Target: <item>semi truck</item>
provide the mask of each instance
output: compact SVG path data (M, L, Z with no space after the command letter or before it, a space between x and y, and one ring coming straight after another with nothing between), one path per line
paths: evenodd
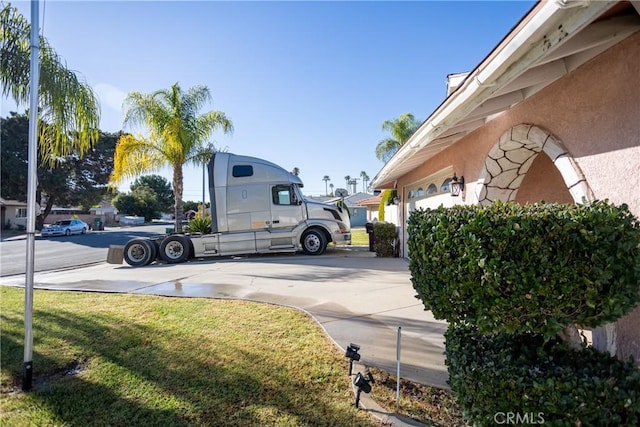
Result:
M127 242L123 249L123 258L131 266L147 265L158 259L171 263L180 263L192 258L215 257L245 254L258 254L301 251L309 255L319 255L325 252L328 244L347 245L351 243L350 221L348 211L340 206L306 199L301 190L303 184L299 177L279 166L266 160L224 152L215 152L208 163L211 228L211 233L172 233L154 238L136 238Z

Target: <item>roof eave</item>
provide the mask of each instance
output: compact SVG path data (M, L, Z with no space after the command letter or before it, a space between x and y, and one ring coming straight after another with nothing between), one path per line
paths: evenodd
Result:
M449 95L371 181L372 188L393 188L396 180L406 173L399 169L400 164L407 167L410 158L460 122L494 94L512 81L550 52L557 48L617 2L613 1L590 2L581 0L558 0L538 3L469 75L457 89ZM441 150L434 149L434 155Z

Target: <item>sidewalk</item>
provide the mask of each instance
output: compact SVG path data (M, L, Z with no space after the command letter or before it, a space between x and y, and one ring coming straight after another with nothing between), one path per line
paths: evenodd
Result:
M13 230L2 230L0 233L0 241L6 241L19 240L26 239L26 231L22 230L15 230L11 229Z
M444 362L444 334L446 323L436 320L415 297L406 260L395 258L378 258L364 248L352 247L348 249L329 249L323 256L286 255L250 256L206 259L182 264L153 264L145 267L133 268L127 265L103 264L59 272L37 273L34 278L34 287L58 290L109 292L120 292L178 297L196 297L251 300L298 308L310 313L343 351L351 342L360 345L361 363L395 373L396 366L398 327L401 327L401 377L418 383L446 388L448 375ZM24 286L24 277L3 278L2 284ZM370 403L363 399L363 406L369 408Z

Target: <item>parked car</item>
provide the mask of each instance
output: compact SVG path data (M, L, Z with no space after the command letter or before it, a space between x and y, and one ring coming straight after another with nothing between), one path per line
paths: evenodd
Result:
M89 228L88 224L78 219L69 219L67 220L61 220L57 221L53 224L43 228L40 234L44 237L59 235L63 235L68 236L72 234L85 234Z

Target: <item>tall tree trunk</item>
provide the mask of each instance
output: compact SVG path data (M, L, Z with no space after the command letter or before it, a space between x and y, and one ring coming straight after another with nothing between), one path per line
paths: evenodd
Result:
M565 325L562 331L558 335L569 347L575 350L579 351L583 349L584 345L581 337L575 324Z
M183 188L183 174L182 165L178 166L174 166L173 173L173 185L175 200L174 210L175 220L175 232L179 233L182 232L182 226L183 208L182 204Z
M36 230L40 230L43 228L44 222L49 214L51 210L50 204L43 211L42 206L42 190L38 189L36 191L36 202L41 209L40 213L36 217L36 222L35 226Z
M46 207L41 213L41 214L36 217L36 228L42 229L44 225L45 221L47 217L51 212L54 204L56 200L54 195L47 195L47 202ZM41 192L39 189L36 193L36 200L39 205L42 206L42 201Z

